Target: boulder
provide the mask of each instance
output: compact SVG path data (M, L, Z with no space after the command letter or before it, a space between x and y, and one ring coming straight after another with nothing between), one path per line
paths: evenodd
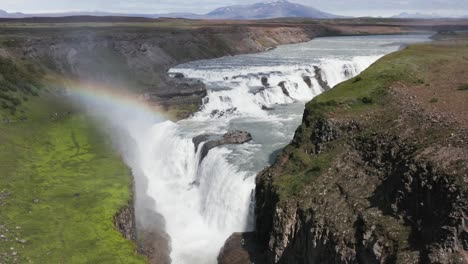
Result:
M195 152L199 151L198 150L199 145L204 142L208 141L211 136L207 134L203 134L193 138L192 141L194 143L195 147Z
M252 137L250 133L243 131L230 131L223 136L222 144L242 144L252 140Z
M312 81L310 77L308 76L303 76L303 77L304 82L309 86L307 87L312 88Z
M220 252L218 259L218 264L249 264L253 263L258 264L266 263L264 253L265 249L260 246L255 239L254 233L234 233L226 242Z
M185 78L184 74L180 73L175 73L174 76L174 78L178 79L182 79Z
M252 140L252 137L250 133L244 131L240 131L234 130L236 131L230 131L225 134L221 137L215 135L203 134L193 138L192 141L195 145L196 150L197 152L201 143L205 142L202 147L201 151L200 162L204 159L210 150L216 147L224 145L243 144Z
M330 90L332 87L329 86L328 82L323 79L322 76L322 69L316 66L314 66L315 77L320 86L326 91L326 90Z
M287 89L285 84L287 83L284 81L281 82L277 85L280 87L281 87L282 91L286 96L290 97L289 91Z

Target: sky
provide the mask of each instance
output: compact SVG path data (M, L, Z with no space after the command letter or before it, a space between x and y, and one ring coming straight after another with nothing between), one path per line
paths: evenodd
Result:
M0 9L10 12L38 13L45 12L84 11L100 11L130 13L154 13L187 12L203 14L211 11L216 8L224 6L239 4L249 4L268 0L0 0ZM423 13L435 13L446 16L453 16L468 15L468 0L325 0L290 0L290 1L314 7L318 9L340 15L361 16L389 16L403 12L414 13L418 12Z

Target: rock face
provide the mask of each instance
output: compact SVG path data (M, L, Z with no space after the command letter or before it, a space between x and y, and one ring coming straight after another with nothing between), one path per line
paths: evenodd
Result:
M2 29L1 34L15 45L1 45L0 56L14 60L26 61L37 66L42 70L85 83L91 83L99 86L112 87L113 91L130 90L142 99L169 111L176 110L177 114L176 118L185 118L198 108L206 94L205 86L199 81L188 79L181 75L170 78L167 74L168 69L178 64L199 59L206 59L236 54L258 52L282 44L301 42L309 40L326 30L321 27L305 27L301 26L283 27L251 27L247 25L223 26L211 26L207 25L188 29L182 28L122 26L116 27L92 27L88 28L68 27L66 32L52 28L44 29L26 28ZM170 263L170 240L164 230L164 219L157 214L151 215L154 207L147 197L136 195L136 204L122 210L116 217L116 226L127 239L138 240L139 252L145 254L151 263ZM144 194L147 189L143 177L136 182L137 193ZM236 136L224 138L215 144L231 144L237 141ZM54 88L60 88L67 85L59 80ZM152 219L154 224L148 223L147 219ZM137 218L131 216L136 212Z
M270 178L275 172L275 168L264 171L258 178L256 198L257 202L257 233L261 243L268 245L268 263L464 263L468 260L463 255L467 247L466 210L468 206L465 190L456 183L448 171L444 171L416 154L415 147L394 136L377 134L365 139L359 138L349 142L344 153L340 154L328 172L313 184L321 190L307 197L307 200L290 200L281 202ZM355 130L355 124L337 124L317 122L311 138L313 143L310 149L312 155L317 155L327 148L327 142L332 142ZM281 156L279 163L285 162L289 157Z
M252 263L259 264L265 264L264 248L259 247L258 243L256 243L254 233L234 233L226 242L221 251L218 258L218 264L248 264Z
M322 71L320 67L314 66L315 77L320 86L326 90L330 90L331 88L327 82L323 79L322 75Z
M289 97L290 97L290 94L286 87L286 82L284 81L280 82L278 85L282 90L283 94L284 94Z
M136 241L136 229L135 216L134 211L133 202L128 206L126 207L121 209L119 213L115 216L114 222L117 228L123 236L127 239L132 241Z
M250 133L243 131L230 131L224 135L222 140L220 142L222 145L227 144L242 144L252 140L252 137Z
M310 76L303 76L303 81L307 84L309 88L312 88L312 78L311 80Z
M247 25L225 26L212 26L206 25L189 29L155 27L150 29L130 27L108 28L68 28L66 34L55 30L45 31L30 29L23 33L20 28L13 31L3 30L2 34L14 41L15 45L1 47L0 54L4 57L23 59L62 75L72 78L118 89L131 88L132 92L142 95L144 99L159 105L168 110L175 108L180 111L189 105L200 106L202 98L206 96L205 87L199 82L190 80L179 74L171 78L167 74L168 69L178 64L190 61L239 54L258 52L277 45L307 41L328 30L321 26L307 27L302 26L280 27L251 27Z
M380 83L382 91L370 101L348 97L344 100L340 98L344 90L361 89L372 89L382 73L377 69L384 67L391 80L401 80L402 72L392 73L386 63L403 67L401 61L411 60L412 53L402 52L374 65L363 74L359 82L350 81L337 87L338 91L320 96L306 106L302 124L297 130L292 143L283 150L275 164L258 175L256 190L256 224L255 243L266 248L266 263L344 263L468 263L468 195L468 145L468 124L457 114L462 105L453 103L465 94L452 94L456 89L448 87L444 99L451 102L452 109L445 106L445 118L436 118L433 113L435 106L424 108L418 104L428 104L430 97L417 102L417 97L412 95L418 88L417 80L402 85L398 83ZM420 61L412 60L414 65L401 71L413 77L415 68L425 73L440 63L419 65ZM446 87L441 83L437 83L443 74L437 69L427 76L434 76L434 82L424 87ZM458 68L467 63L452 56L452 63L459 63ZM360 107L367 107L365 111L356 110L356 104Z
M241 144L247 143L253 139L250 133L243 131L230 131L225 134L219 140L216 135L208 135L204 134L196 137L192 139L192 140L195 145L197 151L201 143L205 142L202 147L200 157L200 163L204 159L210 150L216 147L224 145Z

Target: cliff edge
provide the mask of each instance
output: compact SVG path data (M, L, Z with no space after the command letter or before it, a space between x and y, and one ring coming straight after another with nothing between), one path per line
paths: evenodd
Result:
M381 59L360 75L328 91L307 104L302 124L298 129L292 142L278 157L275 164L258 175L256 194L256 240L265 250L267 263L468 263L467 195L468 167L468 74L468 35L457 35L456 39L442 35L434 43L414 45Z

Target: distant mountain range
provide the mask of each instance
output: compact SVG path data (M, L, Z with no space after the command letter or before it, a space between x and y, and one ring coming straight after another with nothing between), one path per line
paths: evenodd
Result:
M429 14L423 13L410 13L404 12L397 15L391 17L394 18L399 18L418 19L429 19L448 18L468 18L468 16L452 17L454 16L445 16L434 13Z
M39 17L53 17L76 16L113 16L136 17L156 18L165 17L179 18L196 19L237 19L241 20L256 19L263 19L289 17L298 17L320 19L324 19L341 18L339 16L324 12L311 7L290 2L286 0L277 0L253 4L251 5L236 5L219 8L207 14L202 15L191 13L170 13L162 14L114 13L97 11L91 12L76 12L54 13L38 13L34 14L16 13L9 13L0 9L0 18L16 18Z
M207 14L208 17L222 19L263 19L285 17L298 17L324 19L336 18L340 17L338 16L318 10L314 8L294 3L284 0L277 1L273 1L253 4L254 5L239 5L219 8Z

